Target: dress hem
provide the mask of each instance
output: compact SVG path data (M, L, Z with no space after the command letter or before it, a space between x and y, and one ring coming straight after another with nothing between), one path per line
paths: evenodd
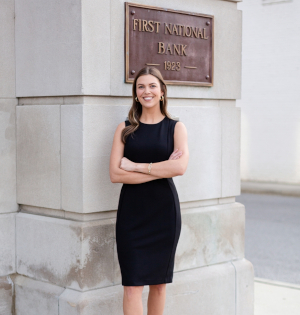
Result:
M169 277L162 280L155 280L137 281L129 281L131 282L122 281L122 286L138 286L151 285L155 285L167 283L172 283L173 280L174 279Z

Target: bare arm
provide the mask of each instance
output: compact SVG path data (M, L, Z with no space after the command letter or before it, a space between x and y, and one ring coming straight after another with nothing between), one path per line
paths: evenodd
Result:
M187 131L185 125L181 122L177 122L175 126L174 135L174 147L182 153L179 159L170 159L165 161L154 163L152 165L151 172L150 174L155 177L162 178L168 178L183 175L187 168L189 157L188 144L187 135ZM125 170L139 173L148 174L148 163L135 163L124 157L121 160L121 168Z
M118 126L115 132L111 153L110 160L110 164L109 168L111 183L139 184L161 178L163 177L158 176L154 176L151 174L144 174L139 172L129 171L120 168L121 164L121 160L127 158L124 158L124 145L121 139L121 133L125 126L125 122L121 122ZM179 157L181 153L174 153L169 157L175 159Z

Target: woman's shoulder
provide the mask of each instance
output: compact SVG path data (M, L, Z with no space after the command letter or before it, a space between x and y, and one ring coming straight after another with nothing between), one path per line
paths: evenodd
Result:
M121 132L127 125L126 126L126 121L123 121L119 123L116 129L117 130Z
M167 115L167 119L175 126L179 121L179 117L177 116L170 115L169 118Z

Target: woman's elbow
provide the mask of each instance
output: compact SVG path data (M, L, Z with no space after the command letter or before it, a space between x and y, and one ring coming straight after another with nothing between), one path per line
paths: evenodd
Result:
M184 175L184 174L186 170L186 168L185 167L181 167L179 170L178 176L180 176Z
M187 163L181 163L180 165L179 172L179 176L180 176L184 175L187 169L187 165L188 167Z
M118 177L116 173L115 175L115 173L111 171L110 174L110 179L112 183L118 183Z

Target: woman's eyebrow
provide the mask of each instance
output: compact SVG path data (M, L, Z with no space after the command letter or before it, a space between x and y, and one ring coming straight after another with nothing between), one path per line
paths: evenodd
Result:
M145 84L138 84L138 86L143 86ZM155 84L154 85L157 83L149 83L149 85Z

